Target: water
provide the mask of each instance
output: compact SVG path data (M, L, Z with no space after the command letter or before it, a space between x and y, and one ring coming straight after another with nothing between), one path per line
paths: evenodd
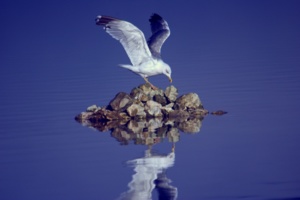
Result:
M171 10L166 2L144 7L143 3L101 2L89 2L63 3L54 1L41 3L4 2L1 7L1 21L4 28L1 32L0 105L0 199L115 199L126 196L143 195L156 199L163 194L183 199L300 199L300 137L299 130L300 46L299 2L295 1L258 1L244 2L236 1L196 2L189 4L174 4ZM180 133L179 141L174 146L167 138L151 147L144 145L135 145L133 141L123 146L112 136L110 131L102 132L82 126L74 120L74 116L93 104L104 106L120 91L127 92L144 81L139 77L115 65L129 62L121 46L93 24L95 16L103 13L127 19L137 25L149 36L147 19L153 11L160 13L169 23L172 33L163 49L163 59L172 66L174 84L182 95L192 91L199 95L205 108L211 111L221 109L229 112L225 116L205 116L198 133ZM163 76L149 78L152 83L162 88L169 86L167 78ZM132 7L143 8L134 12ZM138 187L144 183L144 188Z

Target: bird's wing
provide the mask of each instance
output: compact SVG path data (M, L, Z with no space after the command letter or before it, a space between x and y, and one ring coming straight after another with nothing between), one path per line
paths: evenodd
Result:
M168 24L162 17L157 14L153 14L150 19L149 18L152 34L152 35L148 40L148 45L153 56L160 58L161 56L160 54L161 48L166 39L168 38L170 34L170 30Z
M138 65L147 60L152 56L148 46L145 39L143 32L137 28L137 27L130 23L126 21L121 20L107 16L98 16L96 19L96 24L98 25L102 25L108 34L109 33L115 39L120 41L126 52L133 66L134 66Z

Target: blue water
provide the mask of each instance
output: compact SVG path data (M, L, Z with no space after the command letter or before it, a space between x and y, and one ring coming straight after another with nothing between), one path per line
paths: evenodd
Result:
M171 10L168 3L157 3L135 12L134 7L144 7L144 3L102 2L97 1L72 3L51 1L43 3L3 2L1 6L1 19L3 31L1 31L0 64L0 199L114 199L127 197L141 199L140 194L156 200L165 193L178 199L300 199L300 126L299 119L300 105L300 40L299 1L254 1L248 2L232 1L194 2L190 4L174 4ZM110 131L102 132L83 126L74 120L75 116L91 105L105 106L120 91L127 92L142 83L143 79L117 66L117 64L130 62L120 44L94 25L95 15L108 14L131 21L144 31L146 36L150 35L147 19L152 12L159 12L168 22L172 32L163 49L163 59L172 66L174 86L178 88L180 94L194 92L198 94L205 108L210 111L223 109L229 113L222 116L207 115L202 122L199 133L181 133L172 153L173 144L166 138L154 146L136 145L132 141L127 145L122 145L112 136ZM167 78L161 75L149 79L155 85L165 89L169 84Z

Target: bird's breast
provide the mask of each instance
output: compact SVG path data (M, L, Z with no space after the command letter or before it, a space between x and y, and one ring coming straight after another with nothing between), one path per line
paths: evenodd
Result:
M140 72L148 76L152 76L157 75L162 73L162 69L160 67L157 63L149 62L151 63L146 63L140 66Z

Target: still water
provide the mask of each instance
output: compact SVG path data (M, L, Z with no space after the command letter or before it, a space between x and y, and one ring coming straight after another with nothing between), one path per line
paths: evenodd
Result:
M173 69L173 83L178 89L180 95L193 91L198 94L205 108L210 111L225 110L228 114L221 116L209 115L197 123L197 132L188 133L180 129L172 135L158 134L161 127L160 122L152 122L146 125L143 136L138 139L125 132L118 136L111 130L102 131L82 125L74 120L75 116L91 105L105 106L119 92L130 92L132 88L143 83L143 79L117 66L117 64L129 62L121 46L97 27L89 28L91 24L86 25L88 20L100 13L91 6L89 10L94 11L79 23L81 33L85 30L86 38L79 40L81 34L76 35L75 26L69 25L75 36L66 37L63 42L48 38L44 41L46 32L36 29L41 35L37 38L28 31L13 41L5 43L19 47L1 51L0 88L0 199L6 200L17 199L255 199L300 199L300 125L299 121L300 83L300 56L299 27L295 27L293 21L300 14L290 7L284 13L268 18L261 13L272 11L256 10L259 16L255 16L247 21L247 26L263 21L252 33L245 25L245 32L234 24L251 12L230 12L235 16L228 28L221 32L204 27L214 18L203 18L204 22L199 22L199 28L187 35L174 21L178 18L167 12L168 21L174 33L166 43L163 50L164 59ZM149 78L153 84L164 89L169 85L167 78L163 76ZM269 22L272 18L277 22L265 27L263 22ZM157 139L144 140L146 132ZM140 24L147 23L146 18L135 20ZM214 24L216 28L228 21L224 20ZM279 18L288 12L290 18ZM280 10L278 5L272 7L273 11ZM190 18L196 12L186 12ZM58 37L60 31L50 33ZM128 18L135 19L132 13ZM205 9L212 6L204 4ZM28 20L29 26L35 27ZM88 46L79 46L84 43Z
M108 88L103 88L98 81L99 77L78 68L67 74L63 72L59 75L54 71L49 71L46 78L38 77L33 81L28 73L24 72L20 75L13 76L6 83L6 89L2 91L1 116L1 164L1 196L5 199L110 199L128 196L132 197L140 195L155 199L160 195L168 194L177 198L200 199L270 199L300 197L299 189L300 181L299 173L300 161L298 112L299 108L299 68L292 62L283 63L287 68L266 71L249 70L252 60L245 61L245 69L240 69L241 63L223 68L208 69L202 73L211 78L199 79L198 75L189 74L189 77L181 81L190 83L177 88L181 94L190 90L199 94L205 108L211 111L221 109L228 111L228 115L218 116L207 115L201 123L200 131L196 133L187 133L179 132L175 145L166 137L151 147L130 141L125 145L114 137L110 131L101 132L82 126L74 120L74 116L92 104L105 105L115 94ZM124 80L123 76L142 82L140 78L120 70L115 79L121 82L114 85L112 90L129 92L132 85ZM154 82L160 83L160 79L154 78ZM168 82L161 77L163 84Z

